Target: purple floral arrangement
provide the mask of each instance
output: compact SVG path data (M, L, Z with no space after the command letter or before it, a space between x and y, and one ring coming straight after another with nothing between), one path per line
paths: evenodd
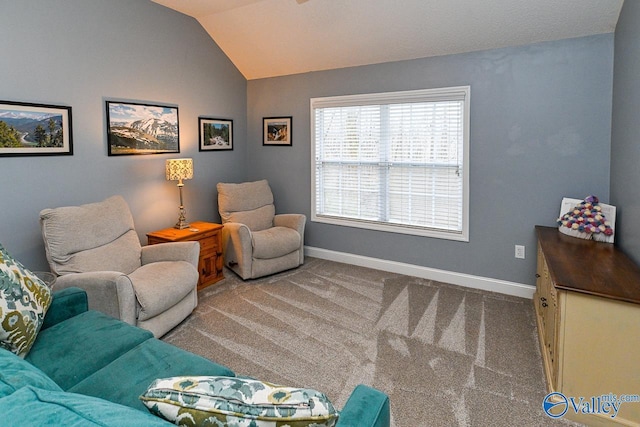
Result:
M613 230L610 223L606 218L599 205L599 201L596 196L590 195L572 209L557 220L559 227L565 227L575 232L586 233L593 235L602 234L608 236L613 235Z

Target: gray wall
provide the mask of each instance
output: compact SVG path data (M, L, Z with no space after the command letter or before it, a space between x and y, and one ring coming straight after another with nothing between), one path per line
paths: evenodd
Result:
M608 34L527 46L248 81L248 179L268 178L272 184L278 211L310 214L310 126L309 98L324 96L471 85L470 170L470 243L394 234L308 222L305 243L311 246L520 283L534 284L535 258L535 224L555 225L562 196L581 198L593 193L606 203L609 198L609 179L614 35ZM262 147L262 116L293 115L293 147ZM514 244L525 244L527 259L520 260L514 258Z
M487 277L532 284L535 260L534 224L553 225L562 196L581 197L593 193L608 202L612 97L613 34L513 48L288 76L247 82L195 20L146 0L0 0L0 33L5 41L0 76L0 100L70 105L73 109L74 156L0 158L4 184L0 186L0 242L31 269L46 268L37 215L42 208L98 201L113 194L122 194L130 204L142 242L146 232L172 225L176 221L178 196L175 183L164 181L164 161L177 155L107 157L104 100L111 99L173 104L180 108L181 157L194 157L196 176L184 186L188 218L218 221L215 187L216 182L268 178L273 185L278 211L310 213L309 97L464 85L471 84L471 208L470 243L465 243L308 223L307 243L312 246ZM228 152L198 152L197 116L234 119L235 150ZM262 147L262 116L293 115L293 147ZM527 260L516 260L513 256L514 243L527 245Z
M195 179L186 182L184 193L188 219L217 220L215 183L222 180L243 180L246 152L246 80L194 19L146 0L0 0L0 37L3 41L0 75L0 100L7 100L72 106L74 156L0 158L3 183L0 187L0 242L30 269L47 268L38 221L38 212L44 208L99 201L113 194L120 194L129 202L142 243L146 243L146 232L171 226L177 221L178 190L174 182L165 181L163 164L167 158L194 157ZM129 100L177 105L179 110L181 154L107 157L104 99ZM222 152L198 152L198 115L234 119L235 150Z
M616 242L635 262L640 263L640 228L637 223L640 216L640 147L640 28L640 1L626 1L623 5L615 36L613 110L611 152L611 201L617 207L616 228Z

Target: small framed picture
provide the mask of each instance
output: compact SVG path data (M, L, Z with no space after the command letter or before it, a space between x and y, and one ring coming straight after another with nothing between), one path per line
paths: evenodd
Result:
M108 156L125 155L179 153L179 133L178 108L173 106L156 105L126 102L106 101Z
M205 118L201 117L198 119L199 123L199 138L200 142L199 147L199 151L210 151L233 150L233 120L227 119Z
M284 146L292 146L292 116L286 116L284 117L275 117L263 118L263 145Z
M72 122L71 107L6 101L0 101L0 156L32 156L55 155L73 155L73 149L71 120Z

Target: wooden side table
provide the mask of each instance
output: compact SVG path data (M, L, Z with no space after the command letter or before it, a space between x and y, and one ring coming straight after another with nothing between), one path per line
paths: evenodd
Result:
M200 290L217 282L224 279L223 270L222 242L221 238L223 226L219 224L197 221L192 223L190 228L180 230L175 228L169 228L151 232L147 234L149 245L161 243L185 241L198 241L200 244L200 252L198 270L200 275L197 289Z

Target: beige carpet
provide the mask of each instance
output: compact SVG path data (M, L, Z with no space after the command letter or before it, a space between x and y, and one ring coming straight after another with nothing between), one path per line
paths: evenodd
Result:
M342 407L356 384L366 383L386 392L391 398L392 424L398 427L431 426L515 426L574 425L563 420L553 421L544 414L541 407L546 391L531 300L465 288L307 257L303 266L295 270L257 280L244 282L227 269L225 280L200 292L198 307L188 319L164 337L166 341L229 367L237 373L276 383L317 389L325 392L338 408Z

